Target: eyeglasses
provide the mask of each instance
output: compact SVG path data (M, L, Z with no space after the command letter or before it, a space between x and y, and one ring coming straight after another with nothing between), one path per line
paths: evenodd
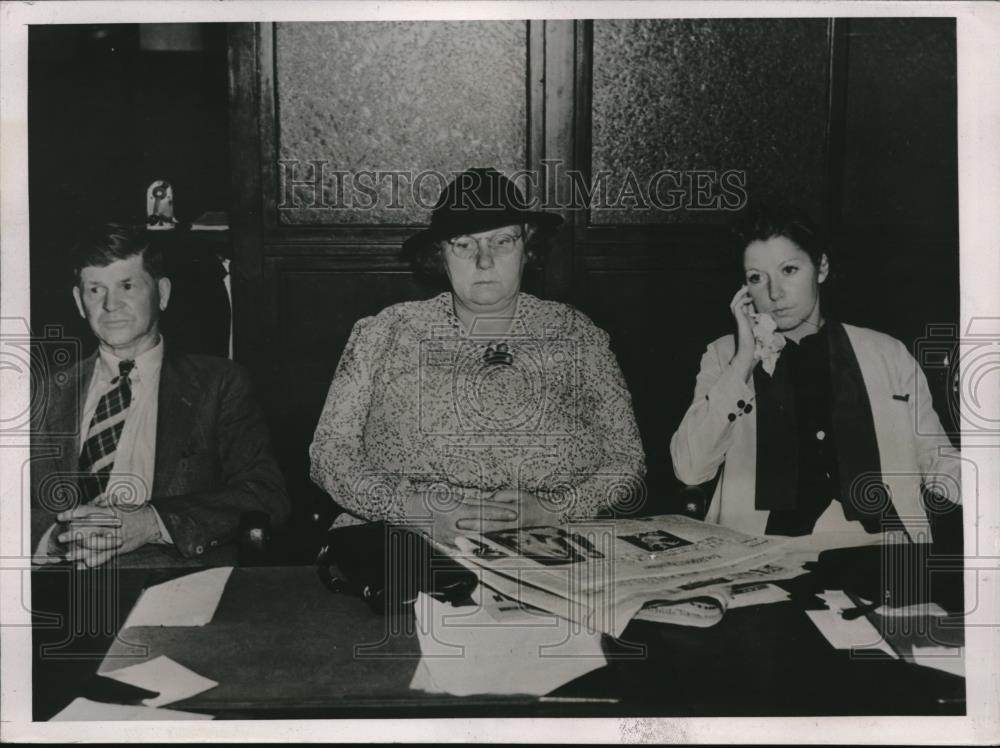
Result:
M480 245L484 240L494 256L503 256L511 254L516 248L522 238L521 234L501 233L479 239L469 236L460 236L448 241L448 245L453 255L461 259L471 259L477 252Z

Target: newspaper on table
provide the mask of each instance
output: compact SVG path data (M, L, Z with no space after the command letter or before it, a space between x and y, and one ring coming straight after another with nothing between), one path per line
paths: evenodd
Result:
M728 609L785 601L790 599L789 593L773 584L763 582L755 583L735 583L725 587L717 587L701 592L699 597L693 599L659 603L655 602L646 605L634 616L634 620L640 620L698 627L710 627L721 621Z
M728 528L675 515L578 523L566 528L547 526L507 529L459 539L457 560L478 573L482 583L514 599L574 621L590 630L619 636L633 617L645 607L644 617L703 626L692 617L665 610L672 603L700 598L721 600L723 613L735 586L790 578L803 573L801 563L786 560L782 550L785 540L752 536Z

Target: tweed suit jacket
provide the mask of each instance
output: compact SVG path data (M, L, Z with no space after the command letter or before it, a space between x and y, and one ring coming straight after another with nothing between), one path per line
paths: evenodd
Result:
M289 501L282 475L274 459L264 418L252 395L249 377L242 367L226 359L174 352L167 346L160 375L154 477L149 497L173 540L173 551L166 554L181 559L193 559L235 540L243 511L265 511L275 526L288 516ZM80 502L75 488L78 466L81 411L98 360L95 353L58 377L52 377L42 385L32 430L31 493L31 542L34 549L58 513Z

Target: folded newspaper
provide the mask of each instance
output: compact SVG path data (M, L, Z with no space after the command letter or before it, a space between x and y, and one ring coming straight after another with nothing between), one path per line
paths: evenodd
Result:
M728 528L675 515L576 523L567 528L544 526L503 530L458 539L457 561L479 574L481 583L520 602L569 619L590 630L620 636L632 618L642 611L642 618L704 626L716 622L740 589L803 574L801 563L786 559L782 550L785 540L752 536Z

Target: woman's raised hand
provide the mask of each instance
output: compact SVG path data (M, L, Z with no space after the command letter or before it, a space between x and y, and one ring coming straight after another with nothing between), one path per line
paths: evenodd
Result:
M748 289L748 285L743 284L734 296L730 304L730 309L737 324L736 352L731 364L740 372L744 381L748 379L754 365L755 340L753 333L753 323L750 315L754 312L753 302Z

